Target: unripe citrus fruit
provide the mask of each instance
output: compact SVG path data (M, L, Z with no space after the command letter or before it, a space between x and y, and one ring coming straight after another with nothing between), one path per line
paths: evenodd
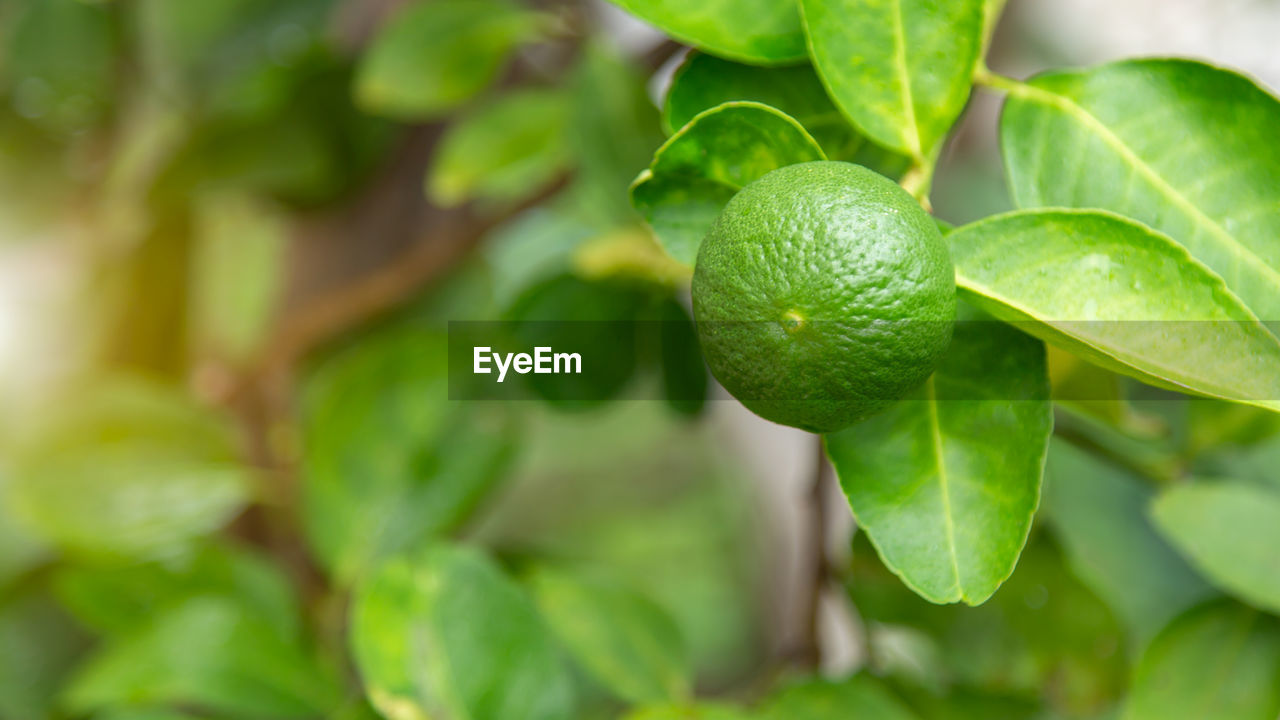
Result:
M766 174L734 195L699 248L692 285L693 308L703 352L716 379L747 407L766 419L815 432L836 431L884 408L926 381L949 343L956 313L954 270L947 248L935 223L909 194L887 178L863 167L843 162L813 162L784 167Z

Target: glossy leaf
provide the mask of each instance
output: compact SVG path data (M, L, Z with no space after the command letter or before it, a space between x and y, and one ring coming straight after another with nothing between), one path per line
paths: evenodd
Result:
M804 59L806 52L805 41L798 12L793 2L786 0L705 0L694 5L678 0L610 0L621 8L658 27L679 41L726 58L759 65L789 64Z
M878 720L915 720L917 716L890 692L867 675L858 675L841 681L811 680L785 688L765 702L760 712L763 720L837 720L841 718L874 718Z
M408 323L386 328L323 361L308 381L304 403L304 517L308 539L322 561L340 582L350 582L380 558L458 527L503 477L515 450L514 422L507 408L488 403L449 404L445 340L436 328Z
M223 419L198 407L170 388L131 379L114 379L81 390L73 403L65 399L52 404L63 409L35 422L20 453L8 491L16 515L44 539L76 554L146 558L178 552L188 540L213 532L228 522L249 499L248 470L238 462L234 440Z
M426 180L428 196L438 204L449 207L472 199L494 204L508 203L539 191L567 166L566 127L569 109L565 95L555 90L527 89L504 95L454 123L438 147Z
M1157 386L1268 407L1280 407L1280 344L1215 275L1167 238L1135 222L1103 211L1044 210L1010 212L957 229L947 236L957 270L957 283L968 299L998 317L1107 368Z
M991 322L958 322L952 343L932 378L920 390L876 417L825 437L825 446L860 528L866 532L887 565L921 596L935 603L964 601L974 606L986 600L1012 572L1024 544L1039 497L1041 477L1052 423L1044 345L1006 326Z
M532 586L542 615L573 658L593 677L618 697L633 703L683 700L690 692L690 667L684 641L670 616L646 597L623 584L603 577L542 568L534 577Z
M656 151L652 164L636 180L631 189L632 203L645 217L668 253L677 260L692 266L702 239L728 200L742 187L768 172L787 165L824 159L823 152L798 122L776 109L756 102L729 102L700 113Z
M931 158L966 104L982 42L985 9L983 0L954 0L942 3L925 0L800 0L815 66L836 104L866 135L882 145L921 160Z
M294 640L282 636L269 623L231 597L197 597L155 617L153 622L138 631L108 642L81 668L66 690L65 706L76 714L127 703L197 706L221 713L268 718L288 718L314 716L334 710L343 699L336 679L322 669Z
M554 642L535 610L532 600L489 559L473 549L447 546L435 546L389 560L361 584L356 593L351 615L351 639L354 656L370 700L385 716L399 720L428 717L465 718L472 720L557 720L571 716L572 699L569 676L558 657Z
M1171 718L1195 718L1199 720L1273 720L1280 711L1280 622L1256 611L1227 602L1219 602L1194 609L1179 617L1155 639L1138 666L1131 694L1122 716L1123 720L1167 720Z
M1043 512L1062 541L1073 569L1126 623L1134 647L1142 647L1177 614L1213 595L1213 591L1159 535L1146 514L1155 491L1136 477L1061 440L1051 442L1046 474Z
M1280 212L1280 147L1274 142L1275 128L1280 125L1280 102L1252 81L1230 71L1191 61L1153 59L1125 61L1086 70L1045 74L1011 90L1001 124L1002 147L1014 197L1019 206L1101 207L1133 217L1167 234L1226 280L1226 284L1265 321L1280 320Z
M1280 493L1269 487L1235 482L1205 482L1174 487L1162 494L1152 507L1152 514L1165 537L1217 586L1256 606L1280 613L1280 516Z
M408 4L389 19L362 58L357 75L355 89L356 100L366 111L401 119L429 120L445 114L479 94L501 71L509 55L519 43L536 35L544 20L507 0L436 0L432 2Z

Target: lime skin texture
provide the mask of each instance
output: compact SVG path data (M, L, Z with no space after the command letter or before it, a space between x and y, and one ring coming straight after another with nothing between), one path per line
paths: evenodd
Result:
M714 376L737 399L764 419L814 432L832 432L870 416L908 394L927 380L950 341L957 307L954 268L939 228L913 197L889 179L857 164L824 161L790 165L768 173L746 186L731 199L700 246L692 282L693 309L703 353Z

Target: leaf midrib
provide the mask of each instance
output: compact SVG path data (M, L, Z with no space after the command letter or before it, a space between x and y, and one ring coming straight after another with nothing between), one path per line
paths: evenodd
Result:
M1271 267L1260 257L1236 238L1160 175L1107 126L1090 112L1070 98L1029 84L1019 84L1009 88L1010 94L1026 100L1055 107L1094 132L1132 167L1152 184L1175 205L1192 217L1196 224L1207 229L1210 233L1235 251L1236 255L1252 260L1250 264L1271 280L1272 285L1280 292L1280 271Z
M955 533L948 475L945 467L941 427L937 407L938 403L934 378L930 377L926 384L927 394L926 400L929 410L930 427L943 508L944 528L948 551L955 580L953 586L958 593L960 599L966 599L962 584L955 538Z
M903 96L903 109L909 130L907 137L909 151L917 160L922 154L922 142L919 125L916 118L914 100L907 61L905 28L902 15L901 0L893 0L894 10L893 16L895 44L894 62Z

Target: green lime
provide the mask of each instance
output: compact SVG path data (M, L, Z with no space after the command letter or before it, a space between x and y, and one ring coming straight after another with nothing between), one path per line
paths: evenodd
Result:
M874 414L926 381L950 341L956 310L954 269L940 230L914 199L891 180L861 166L839 162L809 162L774 170L742 189L730 200L700 247L692 284L694 314L702 348L710 369L725 388L751 410L769 420L815 432L831 432Z

